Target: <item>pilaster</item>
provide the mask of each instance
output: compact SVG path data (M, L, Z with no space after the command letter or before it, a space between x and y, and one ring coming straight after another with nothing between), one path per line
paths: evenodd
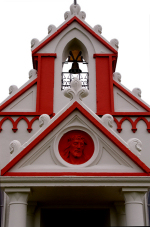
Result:
M143 204L145 193L149 190L146 188L123 188L122 191L124 193L125 203L126 218L127 226L143 226L145 225L144 222L143 208Z
M9 198L9 225L7 226L12 227L26 227L27 208L27 205L28 195L30 191L30 188L6 188L5 191Z

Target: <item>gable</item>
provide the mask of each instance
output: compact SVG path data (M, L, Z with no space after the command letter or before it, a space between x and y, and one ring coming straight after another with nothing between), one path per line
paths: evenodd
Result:
M36 84L34 85L25 92L11 102L10 103L7 107L2 110L2 112L32 112L36 111L36 94L37 86ZM17 94L16 95L17 97ZM4 104L5 106L5 103Z
M10 168L10 162L7 167L2 170L2 174L8 175L27 174L31 175L43 173L43 176L46 172L46 174L62 173L62 172L71 173L75 172L78 173L98 173L102 174L107 173L129 174L144 174L147 167L137 158L137 163L131 160L131 156L135 156L128 150L128 155L126 154L113 142L114 140L107 137L104 130L99 130L87 117L83 116L84 114L79 111L74 109L74 111L72 112L65 118L51 131L44 136L42 140L31 149L23 155L24 150L16 159L20 156L22 156L22 158L16 162L14 157L13 163L15 160L15 164ZM79 130L84 131L89 134L92 138L94 142L95 150L93 155L91 159L85 163L78 165L72 165L65 162L60 156L58 150L58 142L61 137L70 130ZM10 172L5 173L7 168ZM26 149L30 146L30 144Z
M115 81L113 81L114 86L113 87L114 97L114 101L115 111L122 112L150 112L150 109L148 105L134 95L123 86L122 86L118 83Z
M43 53L44 52L41 52L42 48L44 48L48 43L57 38L58 40L60 40L62 35L61 34L63 31L63 36L66 32L65 30L67 29L67 33L70 29L70 28L72 29L73 28L69 26L72 24L75 24L75 27L78 27L81 31L92 39L92 37L94 37L96 43L96 40L100 43L112 53L118 54L117 53L117 52L101 35L100 36L95 33L90 27L78 18L75 15L73 18L68 21L62 26L53 34L47 37L47 39L42 41L41 42L32 52L32 54L34 54L38 52L41 53ZM44 50L46 49L43 49L45 54L46 53L49 53ZM56 37L59 35L60 35L59 38ZM50 53L53 53L53 51L49 52ZM75 22L77 23L74 23ZM74 28L74 25L73 26ZM54 42L55 44L55 41Z
M114 104L115 112L145 112L147 111L143 108L131 98L128 96L123 92L121 90L114 86Z

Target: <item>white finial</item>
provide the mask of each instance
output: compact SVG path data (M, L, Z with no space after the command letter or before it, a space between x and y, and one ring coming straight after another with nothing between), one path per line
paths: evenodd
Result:
M86 16L86 13L82 11L81 12L81 8L78 3L77 5L77 1L74 0L74 2L70 7L70 11L65 12L64 16L65 20L69 20L70 18L74 16L78 16L81 20L85 20Z
M140 88L134 88L132 91L132 92L137 98L141 98L141 94L142 92Z
M82 87L82 85L81 81L77 78L75 77L71 82L71 88L65 88L65 90L63 92L64 96L68 98L70 98L70 100L74 99L75 100L79 100L79 98L82 102L82 98L83 98L87 97L89 93L88 89Z
M121 81L121 74L117 72L114 72L113 75L113 79L118 82L120 83Z

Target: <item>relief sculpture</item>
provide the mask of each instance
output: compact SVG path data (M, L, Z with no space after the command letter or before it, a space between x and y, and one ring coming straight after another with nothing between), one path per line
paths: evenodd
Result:
M82 164L88 161L92 156L94 152L94 144L92 138L86 133L82 131L78 130L73 130L65 134L64 135L61 139L59 143L59 152L62 158L67 162L71 164L77 165Z

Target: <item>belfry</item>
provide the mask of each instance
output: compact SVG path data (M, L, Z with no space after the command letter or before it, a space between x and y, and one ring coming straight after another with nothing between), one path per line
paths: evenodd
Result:
M121 74L116 71L119 43L117 39L108 40L102 36L102 25L92 27L85 21L86 14L75 0L70 7L70 11L64 13L64 22L58 27L51 24L48 28L48 35L41 41L35 38L31 40L31 47L33 67L29 72L29 80L20 88L14 85L9 88L9 96L0 104L0 162L1 174L0 178L1 194L1 227L49 227L55 219L57 224L75 223L84 225L89 223L102 226L149 226L149 214L150 160L149 156L150 138L150 106L141 99L141 89L135 88L131 91L121 84Z

